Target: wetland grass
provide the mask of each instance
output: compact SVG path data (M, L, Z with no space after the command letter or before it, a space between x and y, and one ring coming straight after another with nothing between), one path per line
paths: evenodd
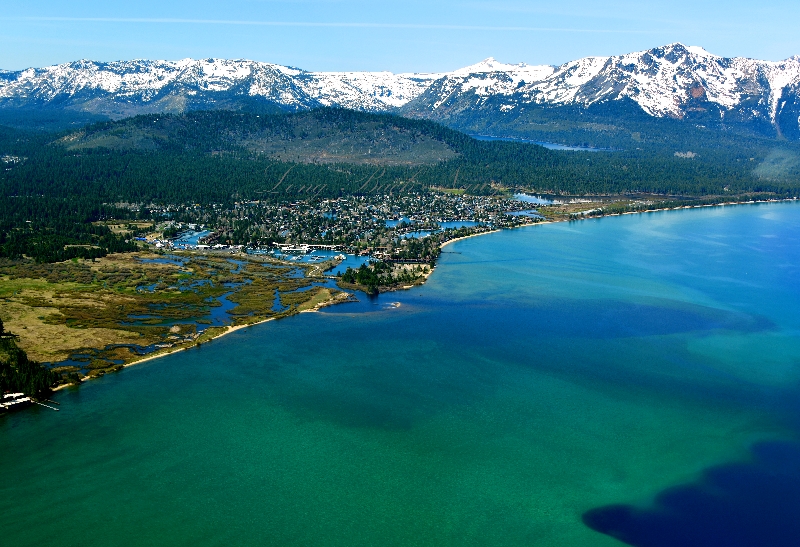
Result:
M9 326L20 333L20 344L36 360L57 364L54 368L65 383L74 383L76 378L100 376L141 360L144 354L150 357L206 342L226 332L228 326L247 325L319 307L339 292L326 289L308 289L316 279L307 277L307 268L293 268L259 259L238 256L233 260L225 256L201 255L183 252L175 254L179 261L158 261L159 255L143 253L113 255L95 260L72 260L60 263L40 264L28 260L0 261L0 314ZM223 297L235 305L213 319L212 310L221 306ZM277 295L284 309L278 313L271 310Z

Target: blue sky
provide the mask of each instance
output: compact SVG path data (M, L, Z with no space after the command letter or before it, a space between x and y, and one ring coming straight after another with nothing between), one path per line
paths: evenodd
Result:
M490 1L412 0L389 2L353 0L191 0L116 2L112 0L4 0L0 20L0 68L13 70L83 59L106 61L137 58L166 59L219 57L252 59L289 65L311 70L389 70L395 72L445 71L465 66L491 56L508 63L557 64L584 56L621 54L675 42L699 45L716 54L778 60L800 54L800 1L694 1L690 2L615 0L600 2L585 0L554 0L550 2L507 0Z

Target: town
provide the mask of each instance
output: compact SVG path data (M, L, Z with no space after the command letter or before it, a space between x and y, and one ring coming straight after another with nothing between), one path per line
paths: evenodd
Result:
M138 238L160 249L200 250L259 253L271 251L280 256L312 253L316 250L327 250L372 257L377 260L434 262L441 244L451 239L498 229L511 228L539 222L544 218L532 207L532 203L508 196L472 196L451 192L432 192L403 195L352 196L335 199L313 199L283 203L267 201L240 201L229 207L218 204L203 206L198 204L169 206L114 204L155 220L152 231Z

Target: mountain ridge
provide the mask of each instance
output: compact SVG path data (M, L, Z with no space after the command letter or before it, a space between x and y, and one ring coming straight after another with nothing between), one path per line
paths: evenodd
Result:
M393 112L467 128L466 118L499 121L527 109L568 107L589 108L633 102L648 116L722 124L736 124L781 138L800 139L800 55L779 62L717 56L700 47L675 43L623 55L587 57L555 66L502 63L491 57L473 65L445 73L339 72L312 72L282 65L239 59L185 59L177 61L134 60L104 63L86 60L18 71L0 71L0 112L27 111L55 111L90 114L115 119L146 113L172 113L208 109L262 109L276 111L295 111L323 107L337 107L370 112Z

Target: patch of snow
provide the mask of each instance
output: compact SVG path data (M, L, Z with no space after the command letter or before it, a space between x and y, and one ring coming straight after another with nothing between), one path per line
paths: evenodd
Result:
M116 101L149 103L167 96L195 96L233 91L267 99L294 108L328 105L370 111L385 111L401 107L425 94L427 104L434 110L463 95L478 107L494 96L506 97L499 109L505 113L524 103L590 105L599 101L631 99L653 116L683 117L690 105L705 102L718 105L724 113L748 103L748 116L774 119L786 89L800 87L800 56L777 62L718 57L700 47L675 44L612 57L589 57L569 62L557 67L503 63L491 57L448 73L334 72L308 72L297 68L242 59L182 59L177 61L139 60L102 63L87 60L19 71L0 71L0 104L48 103L72 99L78 103L98 98Z
M721 58L720 57L709 52L703 48L699 46L687 46L686 49L691 53L699 57L707 57L717 59Z

